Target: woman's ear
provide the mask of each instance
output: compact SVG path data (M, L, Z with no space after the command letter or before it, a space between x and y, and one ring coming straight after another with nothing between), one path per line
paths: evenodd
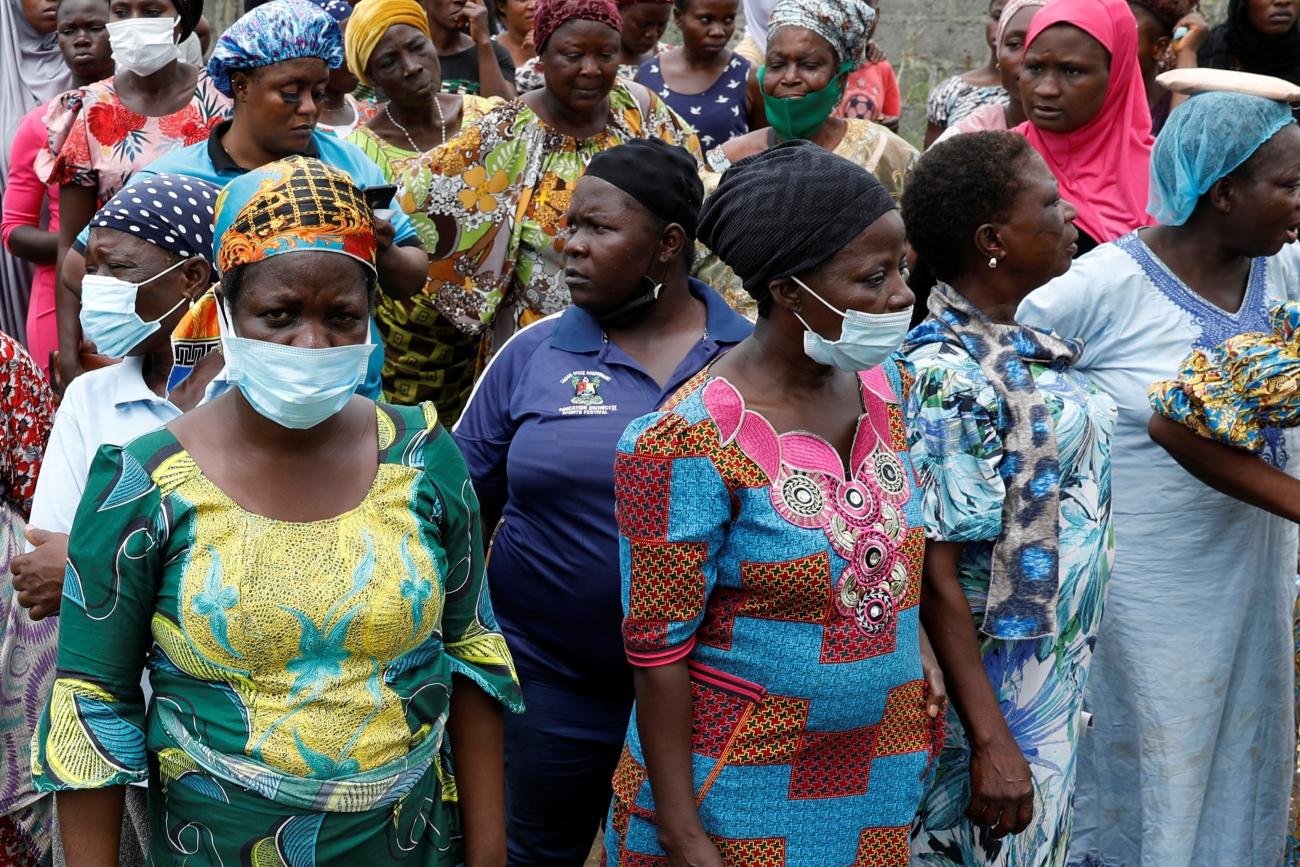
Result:
M180 270L185 282L184 294L192 303L204 294L211 286L213 282L213 275L211 267L205 258L196 256L185 261Z
M795 312L799 312L802 303L799 285L789 277L782 277L771 281L769 285L769 291L772 297L774 305L786 308Z
M677 258L685 248L689 241L683 228L678 224L673 223L668 225L660 237L658 260L662 263L668 263Z
M973 240L976 252L981 260L985 260L993 258L1000 260L1006 257L1008 251L1000 236L998 228L992 224L983 224L976 229Z

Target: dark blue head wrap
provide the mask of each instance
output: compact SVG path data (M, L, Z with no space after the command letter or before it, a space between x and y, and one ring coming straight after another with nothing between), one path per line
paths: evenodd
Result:
M95 214L88 225L91 230L103 228L115 230L137 237L183 258L200 257L211 260L214 212L220 189L214 185L191 177L166 174L157 174L133 180Z
M281 62L305 58L320 58L331 68L341 67L344 58L342 37L336 20L319 6L305 0L272 0L243 15L223 33L213 50L208 66L208 73L218 89L228 96L233 95L230 73L237 70L258 68Z

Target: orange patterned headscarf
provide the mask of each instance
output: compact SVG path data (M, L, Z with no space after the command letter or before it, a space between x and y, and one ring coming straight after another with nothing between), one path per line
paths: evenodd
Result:
M285 253L311 251L330 251L353 257L375 272L377 251L373 212L348 174L312 158L295 156L270 163L235 179L225 187L217 200L214 231L215 263L222 274L234 268Z

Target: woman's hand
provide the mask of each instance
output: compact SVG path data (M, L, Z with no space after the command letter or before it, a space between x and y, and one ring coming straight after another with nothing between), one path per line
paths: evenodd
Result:
M927 714L931 719L935 719L943 715L946 709L947 695L944 677L925 629L921 628L920 633L921 664L927 687Z
M1034 811L1034 797L1032 775L1028 764L1014 740L1008 737L999 739L987 748L972 749L970 768L972 798L966 814L972 822L989 827L995 839L1022 832L1032 819Z
M11 561L14 588L18 591L16 601L27 610L31 620L38 621L59 612L67 561L68 535L61 533L53 533L30 527L26 530L27 540L36 547L32 552L19 555Z
M469 26L469 35L476 45L482 45L491 41L491 31L488 13L486 5L475 0L469 0L462 9L461 21Z
M1196 56L1199 50L1209 38L1210 28L1204 17L1197 11L1192 11L1180 19L1176 24L1173 32L1177 33L1182 27L1186 29L1185 35L1170 44L1170 51L1176 59L1174 67L1183 68L1189 66L1196 67ZM1190 56L1191 63L1182 62Z

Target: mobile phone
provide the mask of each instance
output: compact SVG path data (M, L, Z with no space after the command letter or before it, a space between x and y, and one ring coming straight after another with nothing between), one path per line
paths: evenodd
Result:
M365 187L362 191L365 200L372 210L388 209L398 189L394 184Z

